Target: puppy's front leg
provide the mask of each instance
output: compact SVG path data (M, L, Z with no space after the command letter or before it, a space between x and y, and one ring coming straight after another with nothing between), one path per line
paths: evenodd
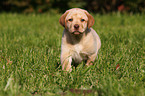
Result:
M94 54L90 56L89 57L86 64L87 66L92 65L93 65L93 63L97 55L98 54Z
M71 65L72 61L72 57L68 55L63 55L62 53L61 58L61 60L62 70L71 72L72 70Z

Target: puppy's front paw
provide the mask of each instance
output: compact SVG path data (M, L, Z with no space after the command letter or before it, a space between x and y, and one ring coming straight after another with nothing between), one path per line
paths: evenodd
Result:
M67 58L64 59L64 56L61 60L62 68L62 70L69 72L73 71L72 70L71 66L72 60L72 58L71 57Z

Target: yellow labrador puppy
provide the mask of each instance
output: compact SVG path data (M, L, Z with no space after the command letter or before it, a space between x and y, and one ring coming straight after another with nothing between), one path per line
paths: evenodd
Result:
M95 30L94 31L91 27L93 26L94 22L94 18L85 10L78 8L75 8L68 10L60 17L59 22L64 28L62 39L61 50L61 58L62 70L69 71L71 71L72 70L71 65L73 59L75 63L79 63L84 60L87 61L86 64L87 66L92 65L93 62L97 56L98 50L99 50L101 46L101 42L99 37Z

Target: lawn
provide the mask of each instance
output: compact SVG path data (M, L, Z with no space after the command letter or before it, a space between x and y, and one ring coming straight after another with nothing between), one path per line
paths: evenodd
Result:
M83 62L76 67L77 68L73 67L73 71L67 74L62 72L60 63L61 39L63 28L58 21L61 14L26 14L28 15L20 14L10 14L2 13L0 16L0 96L30 96L34 95L41 96L56 95L75 96L86 95L93 96L91 95L100 96L145 96L145 20L145 14L125 14L123 15L118 13L102 15L93 15L95 19L95 24L93 27L97 32L101 39L102 45L99 51L98 58L94 63L94 65L89 67L85 67Z

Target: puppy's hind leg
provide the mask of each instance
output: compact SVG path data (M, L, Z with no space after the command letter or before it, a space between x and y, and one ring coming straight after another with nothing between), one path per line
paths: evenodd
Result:
M93 65L93 63L97 55L98 54L94 54L90 56L89 56L86 64L87 66L92 65Z

